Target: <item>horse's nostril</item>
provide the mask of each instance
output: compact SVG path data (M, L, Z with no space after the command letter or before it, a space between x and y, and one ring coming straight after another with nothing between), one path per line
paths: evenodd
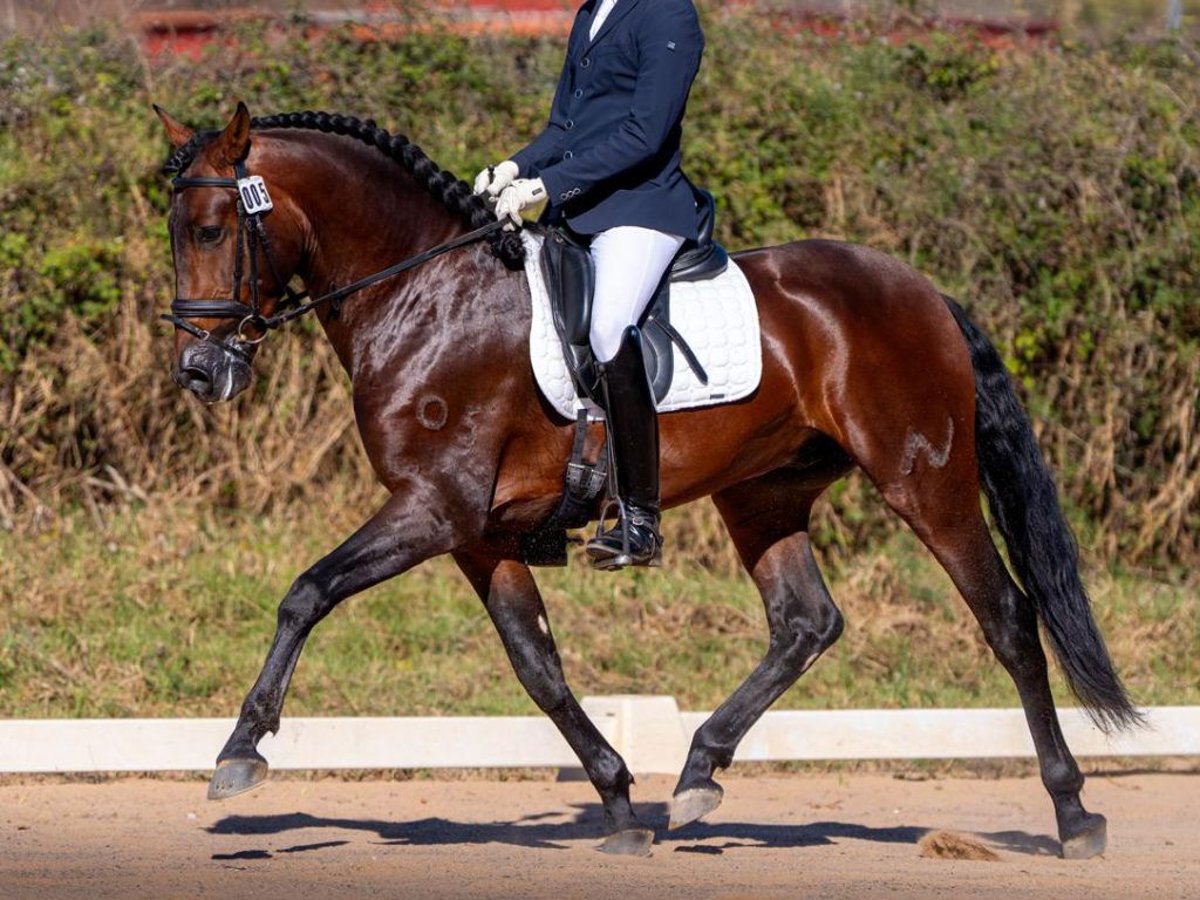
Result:
M211 383L211 377L207 371L198 367L189 367L184 370L184 375L193 382L207 383Z
M190 366L180 369L178 379L180 386L195 392L201 393L211 387L212 381L211 375L204 369L194 366Z

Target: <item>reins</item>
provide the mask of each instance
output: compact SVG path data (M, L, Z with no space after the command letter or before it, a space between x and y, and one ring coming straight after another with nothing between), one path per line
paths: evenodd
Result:
M505 226L505 220L498 219L349 284L312 299L307 290L297 291L279 277L262 217L274 207L262 177L249 175L243 161L235 164L235 178L205 176L191 177L178 176L172 180L172 189L205 188L234 189L237 195L237 243L231 296L227 299L195 299L175 297L168 312L159 317L197 338L214 344L245 359L253 347L261 343L271 331L328 303L337 301L449 252L480 240ZM281 311L271 316L262 316L260 303L258 249L260 245L275 283L282 283L286 296ZM239 323L231 339L223 341L190 322L190 318L238 319ZM240 300L245 275L243 257L249 257L250 305ZM246 336L247 328L261 332L257 337Z

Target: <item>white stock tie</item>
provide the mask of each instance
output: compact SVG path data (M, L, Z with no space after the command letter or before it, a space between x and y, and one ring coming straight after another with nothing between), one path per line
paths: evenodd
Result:
M594 40L597 33L605 20L618 0L602 0L600 5L591 23L589 31L589 40Z

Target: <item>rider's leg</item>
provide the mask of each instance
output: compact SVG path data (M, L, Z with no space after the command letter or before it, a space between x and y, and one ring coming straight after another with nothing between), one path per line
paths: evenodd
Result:
M620 226L598 234L590 245L596 272L595 297L592 310L590 340L599 365L621 514L618 525L609 531L602 528L586 547L595 567L608 569L634 565L655 565L660 561L658 428L654 402L642 355L641 335L635 325L656 292L661 279L684 241L680 237L640 227Z

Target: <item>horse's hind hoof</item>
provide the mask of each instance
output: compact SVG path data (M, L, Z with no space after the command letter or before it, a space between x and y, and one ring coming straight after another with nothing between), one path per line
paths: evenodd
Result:
M1106 819L1101 814L1088 814L1082 827L1069 837L1061 835L1062 845L1062 855L1064 859L1087 859L1101 854L1106 850L1107 838Z
M616 855L637 856L646 857L650 855L655 836L653 830L641 828L634 828L620 831L608 836L597 848L601 852Z
M687 789L675 794L672 800L668 829L673 830L696 821L715 809L721 804L723 797L723 789L713 781L709 786Z
M223 800L250 791L264 784L268 770L268 763L261 757L249 757L219 760L209 785L207 796L209 800Z

